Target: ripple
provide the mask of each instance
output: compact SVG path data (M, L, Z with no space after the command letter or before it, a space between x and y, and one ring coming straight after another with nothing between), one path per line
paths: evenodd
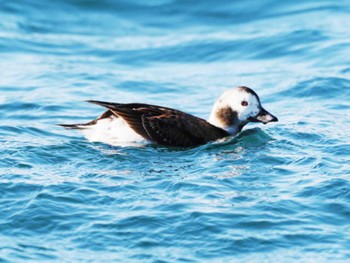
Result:
M342 78L329 77L327 78L315 78L305 81L304 81L293 87L280 93L280 96L286 97L297 98L301 98L305 100L324 100L340 98L345 100L349 99L350 93L344 92L350 84L350 80Z
M341 179L332 179L324 182L320 184L316 187L307 187L303 189L301 193L298 194L298 196L305 197L316 196L323 199L329 200L333 200L338 198L346 200L350 198L349 191L350 184L347 180Z

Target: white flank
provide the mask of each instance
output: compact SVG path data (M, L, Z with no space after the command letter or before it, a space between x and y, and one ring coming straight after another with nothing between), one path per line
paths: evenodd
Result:
M122 118L114 117L116 116L111 116L111 117L98 120L96 124L88 126L84 126L81 130L84 135L89 141L94 142L100 142L116 146L126 146L138 144L142 144L149 143L149 141L145 139L130 128Z

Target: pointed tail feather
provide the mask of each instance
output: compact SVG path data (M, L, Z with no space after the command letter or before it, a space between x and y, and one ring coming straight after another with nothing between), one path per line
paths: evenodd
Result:
M99 119L95 119L97 120L93 120L87 123L81 124L56 124L59 126L63 127L67 129L86 129L93 125L95 125Z
M63 127L67 129L85 129L89 128L94 125L97 124L98 121L106 118L110 118L113 114L113 112L109 110L107 110L96 119L86 123L82 124L56 124L59 126ZM116 115L115 117L117 117Z
M57 125L65 128L66 129L83 129L87 128L88 124L57 124Z
M86 102L94 104L107 108L112 109L117 107L121 105L120 103L115 103L100 101L91 100L87 100Z

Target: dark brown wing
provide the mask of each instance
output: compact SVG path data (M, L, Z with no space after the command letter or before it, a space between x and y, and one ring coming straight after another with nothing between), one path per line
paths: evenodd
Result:
M169 108L154 105L144 104L118 104L96 101L89 101L89 102L103 106L109 109L118 116L124 119L133 130L145 138L163 145L186 147L204 144L230 135L224 130L214 126L202 119L180 111Z
M165 115L163 116L143 117L143 125L145 129L151 138L155 141L160 144L172 146L188 147L203 144L206 142L203 138L195 136L184 129L181 129L181 123L168 118L170 117Z
M210 124L204 120L194 116L178 111L173 112L168 112L165 114L159 116L143 117L143 124L145 129L153 140L163 145L187 147L199 145L225 137L229 135L227 132Z

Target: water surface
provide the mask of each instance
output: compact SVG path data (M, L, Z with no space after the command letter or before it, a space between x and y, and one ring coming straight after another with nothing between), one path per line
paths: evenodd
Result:
M299 1L204 1L159 0L155 1L70 0L54 1L13 1L0 1L0 212L0 262L295 262L345 262L350 260L350 55L350 1L313 0ZM89 99L123 102L144 102L174 107L207 119L214 100L226 89L238 85L250 86L259 94L265 108L280 118L278 123L269 125L250 125L238 136L224 143L214 143L190 149L178 149L152 145L143 147L111 147L107 145L87 142L79 133L64 130L54 124L88 121L101 113L101 108L82 102Z

